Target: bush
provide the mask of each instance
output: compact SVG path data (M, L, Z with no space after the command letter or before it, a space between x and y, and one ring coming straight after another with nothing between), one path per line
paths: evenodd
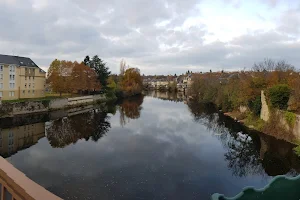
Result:
M250 100L248 104L251 111L252 111L255 116L260 116L262 104L261 103L261 96L257 96L254 100Z
M228 96L226 95L224 95L223 98L222 106L222 110L225 112L231 112L233 109L232 104L229 100Z
M296 155L300 157L300 146L299 145L293 149Z
M291 92L289 86L285 84L279 84L274 86L269 89L269 95L270 101L273 107L281 109L286 110L288 105L287 104L289 100L290 94Z
M286 111L285 114L285 119L290 126L294 126L296 119L296 114L291 112Z

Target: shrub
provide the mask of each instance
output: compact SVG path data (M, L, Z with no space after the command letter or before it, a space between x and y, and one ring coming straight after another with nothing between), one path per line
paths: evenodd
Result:
M252 111L255 116L260 116L262 104L261 103L261 96L257 96L254 100L250 100L248 104L251 111Z
M299 145L293 149L296 155L300 157L300 146Z
M291 90L290 92L290 90L289 86L285 84L277 84L279 85L275 85L269 89L269 95L270 101L273 107L276 108L282 109L286 110L288 105L287 104L289 100Z
M290 126L294 126L296 119L296 114L291 112L286 111L285 114L285 119Z
M223 98L222 106L222 110L225 112L229 112L233 110L232 104L229 100L228 96L226 95L224 95Z

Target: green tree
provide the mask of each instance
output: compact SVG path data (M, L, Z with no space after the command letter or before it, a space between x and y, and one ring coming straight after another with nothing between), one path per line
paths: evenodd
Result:
M290 94L291 92L289 86L285 84L277 84L279 85L275 85L269 89L269 95L270 101L273 107L276 108L282 109L286 109L288 105L287 104L289 100Z
M99 81L102 87L105 89L107 88L107 80L109 76L111 73L106 65L106 64L103 60L98 57L98 55L95 55L92 59L91 61L89 56L86 56L83 62L86 65L95 70L96 74L97 74L97 78Z
M90 59L91 58L87 55L84 60L83 62L86 66L90 66L90 61L91 63Z
M109 77L107 83L108 81L108 86L107 84L108 88L109 88L113 91L116 91L117 87L117 85L112 76Z

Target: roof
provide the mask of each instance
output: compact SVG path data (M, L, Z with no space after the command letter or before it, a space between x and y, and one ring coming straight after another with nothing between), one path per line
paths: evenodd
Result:
M7 64L12 64L20 66L30 67L34 67L38 68L38 67L30 58L24 57L15 56L7 55L0 54L0 63Z

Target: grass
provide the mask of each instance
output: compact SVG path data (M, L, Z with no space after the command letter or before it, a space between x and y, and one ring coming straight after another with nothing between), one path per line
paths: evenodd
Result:
M253 125L255 129L259 131L262 131L263 127L264 129L265 122L261 119L260 118L255 116L252 114L248 114L245 120L245 124L248 126L252 125L252 127Z
M294 126L294 125L296 121L296 114L291 112L285 111L285 119L290 126Z

